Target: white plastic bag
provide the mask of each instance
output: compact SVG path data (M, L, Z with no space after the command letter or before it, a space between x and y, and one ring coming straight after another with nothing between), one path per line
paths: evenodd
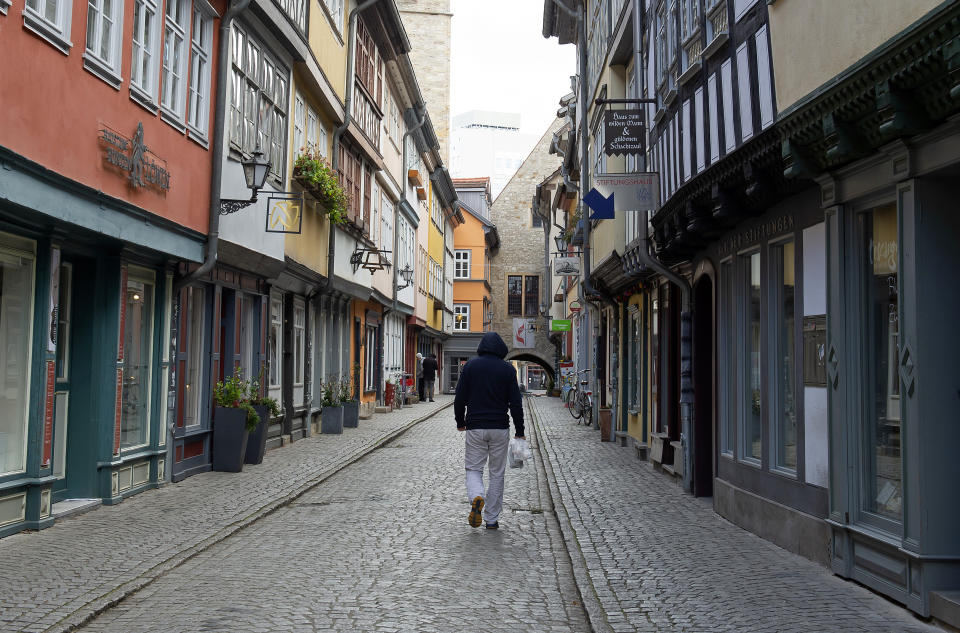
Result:
M510 441L508 453L508 464L510 468L523 468L524 461L532 458L532 452L526 440L514 437Z

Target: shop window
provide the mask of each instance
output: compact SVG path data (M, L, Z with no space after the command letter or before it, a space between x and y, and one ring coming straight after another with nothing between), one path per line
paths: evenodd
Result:
M204 351L206 346L205 327L205 287L188 287L186 291L185 314L186 343L187 354L185 372L185 393L184 426L188 427L200 425L202 418L201 411L204 400L203 375L204 360L207 356Z
M154 286L153 275L145 271L136 274L131 270L128 274L127 286L125 292L125 306L124 351L121 419L121 449L127 449L144 445L149 441L153 338Z
M298 302L294 304L293 315L294 378L294 384L301 387L304 383L305 355L305 307Z
M734 339L740 341L743 362L740 367L742 377L740 395L741 406L739 420L740 455L742 459L760 464L762 456L762 426L761 407L762 403L761 356L761 307L760 252L739 256L741 295L743 312L741 336Z
M736 385L736 350L734 342L735 322L735 305L734 264L731 259L721 263L720 278L720 318L718 344L718 368L720 447L721 453L732 457L734 453L734 421L736 417L735 395Z
M56 381L69 381L70 346L72 330L71 326L73 266L67 262L60 266L58 297L58 308L57 317L58 321L56 355Z
M650 387L651 391L650 398L650 411L651 429L658 431L662 430L664 424L660 419L660 405L659 398L661 391L661 379L662 373L660 363L660 298L654 298L651 303L650 363L651 375ZM662 295L664 291L661 287L657 292Z
M863 324L861 366L864 372L863 423L864 449L861 453L864 497L862 503L864 511L897 522L902 521L903 513L901 434L901 413L897 359L899 340L899 309L900 279L898 274L899 244L897 209L891 204L860 214L858 227L861 311Z
M282 369L281 362L281 354L283 342L282 327L283 320L282 317L283 310L281 298L271 298L270 303L270 315L268 348L269 366L269 386L271 390L280 388L281 384Z
M795 245L793 240L772 246L770 260L773 279L774 316L772 320L773 330L771 338L774 356L771 360L775 373L773 417L774 467L795 471L797 467L796 361L796 339L795 334L796 316Z
M260 372L257 362L257 355L256 350L259 337L259 302L256 297L244 294L241 298L239 303L241 312L240 327L240 362L244 379L257 378Z
M34 278L34 243L0 234L0 366L2 370L2 383L0 387L0 440L0 475L24 471L26 464L27 440L28 403L30 392L30 373Z
M377 328L371 326L367 326L365 340L365 362L364 381L365 391L375 391L377 386L376 383L376 365L377 353L376 344Z

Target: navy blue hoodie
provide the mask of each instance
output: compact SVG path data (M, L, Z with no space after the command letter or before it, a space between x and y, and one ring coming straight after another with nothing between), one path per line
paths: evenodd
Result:
M523 405L515 368L504 360L508 350L502 338L495 332L488 332L483 337L477 349L478 356L465 364L460 373L454 404L457 428L478 429L509 429L508 408L518 437L524 435Z

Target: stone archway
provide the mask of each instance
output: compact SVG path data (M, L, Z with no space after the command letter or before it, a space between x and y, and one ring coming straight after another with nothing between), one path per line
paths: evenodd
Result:
M547 375L550 381L556 384L556 378L554 368L551 363L544 359L539 355L528 351L512 350L504 360L511 361L517 361L533 363L541 367Z

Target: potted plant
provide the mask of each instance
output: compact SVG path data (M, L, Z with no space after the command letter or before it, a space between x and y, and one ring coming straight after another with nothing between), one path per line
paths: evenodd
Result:
M339 395L343 408L343 426L349 428L357 428L359 419L359 403L354 397L352 391L352 382L349 376L342 379L339 384Z
M212 469L216 471L241 472L244 462L249 432L255 428L260 419L249 400L249 384L243 380L239 370L226 380L217 382L214 391L215 407L213 421L212 456Z
M265 447L270 419L281 414L280 406L276 399L265 395L261 395L261 379L250 381L249 392L249 401L258 415L259 420L255 428L250 432L244 461L248 464L261 464L265 453Z
M321 392L321 433L328 434L341 434L343 430L343 408L339 400L339 381L334 377L330 377L322 383Z
M292 178L297 182L315 198L319 201L326 211L328 218L337 225L341 225L346 222L348 197L340 183L333 168L326 159L313 149L307 149L295 158Z

